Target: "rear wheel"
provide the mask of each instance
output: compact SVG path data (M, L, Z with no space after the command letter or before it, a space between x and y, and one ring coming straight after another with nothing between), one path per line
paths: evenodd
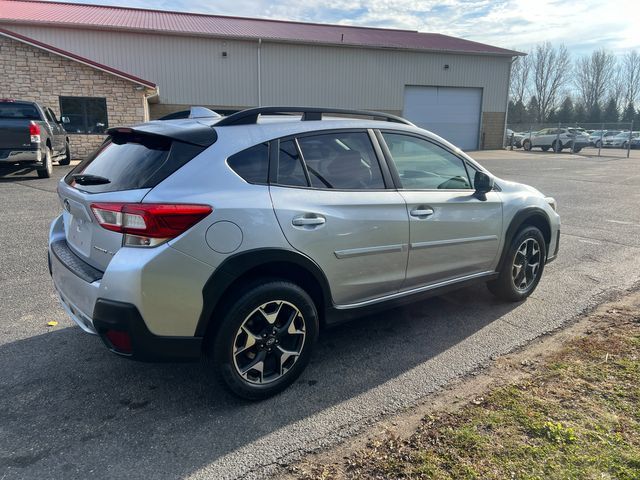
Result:
M58 161L59 165L69 165L71 160L71 156L69 143L67 142L66 141L65 148L65 155Z
M595 143L595 148L601 148L602 144L601 140L597 140Z
M563 147L562 143L559 141L557 140L552 143L552 148L555 153L559 153L562 151Z
M497 279L488 283L489 290L496 296L501 299L512 302L517 302L526 299L536 288L543 273L546 256L546 246L543 235L537 227L527 226L521 230L513 239L505 257L502 268Z
M280 392L296 380L308 364L319 330L318 316L315 304L307 293L297 285L285 281L274 280L255 285L231 303L224 316L217 334L209 346L207 354L213 365L231 391L237 395L250 400L260 400Z
M541 147L542 151L546 152L550 149L549 148L548 146L543 146L545 147Z
M45 146L45 152L44 167L37 169L37 173L39 178L50 178L53 172L52 157L51 149Z

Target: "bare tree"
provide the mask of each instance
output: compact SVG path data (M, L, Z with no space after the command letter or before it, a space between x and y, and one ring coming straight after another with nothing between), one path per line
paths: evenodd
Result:
M531 72L531 67L532 63L531 59L531 55L527 55L515 59L512 65L510 84L510 99L515 103L525 103L525 97L528 93L530 88Z
M565 46L561 44L558 48L554 48L549 41L536 46L532 54L533 89L538 101L539 107L539 117L536 121L545 122L549 115L557 106L562 88L566 83L571 70L569 55Z
M606 100L607 94L612 94L612 87L616 72L616 59L613 54L603 49L592 52L591 56L586 56L580 59L577 65L575 75L575 81L578 93L588 112L597 104L601 107Z
M636 50L632 50L625 55L622 60L621 76L621 80L624 91L624 96L625 108L630 104L635 104L635 103L640 95L640 56Z

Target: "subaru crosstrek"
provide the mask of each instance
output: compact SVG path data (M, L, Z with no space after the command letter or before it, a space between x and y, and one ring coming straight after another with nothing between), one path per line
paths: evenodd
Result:
M313 108L265 107L246 110L223 118L194 107L192 118L153 121L128 128L111 128L104 144L60 181L58 191L64 212L51 223L48 258L55 288L67 313L84 331L99 335L108 349L121 356L142 360L191 360L205 356L233 392L246 398L259 400L282 390L297 378L308 363L321 327L367 312L475 282L486 282L493 293L506 301L522 301L535 290L546 264L557 256L561 225L554 200L529 186L498 179L455 146L401 118L381 113Z

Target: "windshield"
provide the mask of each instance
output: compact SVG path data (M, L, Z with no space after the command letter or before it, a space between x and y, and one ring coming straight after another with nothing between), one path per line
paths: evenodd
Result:
M34 105L8 102L6 103L0 103L0 118L7 119L36 120L40 120L40 115L37 109Z

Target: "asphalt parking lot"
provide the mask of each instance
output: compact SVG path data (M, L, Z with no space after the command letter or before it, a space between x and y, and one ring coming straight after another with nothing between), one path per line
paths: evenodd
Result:
M367 318L325 332L310 366L294 386L275 398L259 403L245 403L226 393L201 364L139 364L116 357L104 350L98 338L83 333L64 314L55 297L47 269L46 242L49 221L61 210L55 191L57 181L69 168L55 167L54 179L40 180L34 174L0 176L0 480L28 478L211 478L262 477L303 452L333 444L384 415L413 405L460 376L475 371L496 357L564 324L585 309L640 282L640 151L632 151L632 158L590 158L579 155L493 151L472 155L499 177L528 183L557 199L563 224L559 259L548 266L538 290L524 304L499 304L481 285ZM56 327L46 327L51 320L59 322Z

